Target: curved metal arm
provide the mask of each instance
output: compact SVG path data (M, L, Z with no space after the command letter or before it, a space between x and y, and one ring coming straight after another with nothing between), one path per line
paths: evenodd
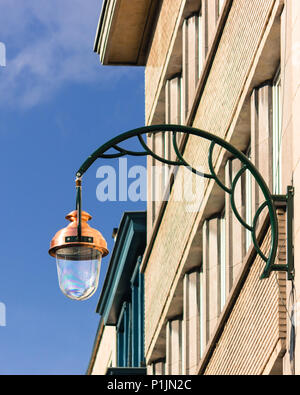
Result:
M242 152L226 141L219 137L208 132L202 130L180 125L153 125L139 128L123 133L107 142L100 147L85 161L76 174L77 179L81 177L97 159L119 158L126 155L133 156L151 156L155 159L168 165L183 166L188 167L192 172L208 179L212 179L227 193L231 195L231 206L236 217L243 227L251 232L255 249L260 256L266 263L264 271L261 278L268 278L273 270L287 270L281 266L275 264L275 260L278 246L278 222L273 197L266 183L256 167L253 164ZM247 224L241 217L237 210L234 198L234 194L237 183L247 169L257 182L264 196L265 201L255 215L251 225ZM176 136L178 132L201 137L211 142L208 158L208 163L211 174L201 173L189 165L183 157L178 148ZM239 159L243 165L241 169L234 178L231 188L224 185L215 172L213 165L213 151L216 145L220 146L232 154L233 157ZM177 161L172 161L159 156L148 147L143 138L143 135L154 135L160 133L167 133L169 132L173 133L173 147L177 157ZM267 257L260 249L256 236L256 226L258 218L264 208L268 209L270 219L271 231L271 248ZM129 151L123 148L119 147L119 144L133 137L137 137L144 151L139 152ZM115 149L115 153L107 153L110 149Z

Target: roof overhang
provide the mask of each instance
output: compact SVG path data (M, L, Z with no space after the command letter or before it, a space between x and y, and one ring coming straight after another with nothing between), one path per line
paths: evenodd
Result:
M94 47L94 51L100 55L100 60L103 65L129 65L144 66L146 61L150 39L157 13L161 4L161 0L103 0L102 9L97 30Z

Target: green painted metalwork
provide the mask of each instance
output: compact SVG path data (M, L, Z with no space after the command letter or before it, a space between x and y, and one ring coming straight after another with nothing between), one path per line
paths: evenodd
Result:
M253 164L242 152L223 139L213 134L199 129L178 125L153 125L139 128L123 133L107 142L101 146L85 161L75 175L79 180L93 163L98 159L120 158L126 155L133 156L150 156L164 164L176 166L184 166L190 169L194 173L205 178L213 180L228 194L230 194L231 207L236 217L243 227L251 232L253 243L256 251L266 264L261 278L264 279L269 277L272 271L287 271L289 279L292 279L291 267L287 265L281 265L275 264L278 244L278 223L274 201L274 199L266 183L256 167ZM259 208L255 214L252 224L247 224L240 215L236 207L235 200L235 190L238 182L242 176L247 171L249 171L259 186L264 196L265 201ZM177 143L177 133L183 133L189 136L192 135L205 139L211 142L208 154L208 163L210 174L200 172L187 163L179 149ZM230 187L226 186L218 177L214 169L213 162L213 152L216 145L226 150L235 158L240 160L243 165L235 177ZM143 137L145 135L154 135L160 133L173 133L173 147L177 157L176 161L169 160L154 153L147 145ZM271 231L271 247L267 256L262 252L256 237L256 228L259 217L265 208L268 209ZM119 144L130 139L136 137L140 143L143 150L139 152L130 151L120 147ZM116 151L113 153L108 153L112 149Z
M82 206L81 187L81 182L79 186L78 184L76 187L76 202L77 218L77 235L79 242L82 238L82 214L81 216L82 210Z
M294 187L290 186L289 185L287 192L287 254L288 276L288 280L293 280L294 278L294 256L293 229L294 207Z

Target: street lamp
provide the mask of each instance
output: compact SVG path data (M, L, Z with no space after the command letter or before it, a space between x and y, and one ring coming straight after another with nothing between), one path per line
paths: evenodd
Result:
M287 195L272 195L266 183L258 170L243 153L225 140L208 132L202 130L180 125L152 125L132 130L122 134L105 143L100 147L85 161L76 174L76 209L66 217L71 222L68 226L57 233L51 242L49 253L56 258L60 287L65 295L73 299L80 300L88 299L96 291L100 270L100 259L108 254L107 245L101 233L89 226L87 222L91 217L81 209L81 180L83 175L97 159L108 159L119 158L127 155L136 157L149 156L162 163L175 166L184 166L199 176L215 181L224 192L230 195L230 203L235 216L244 228L251 232L253 244L256 252L266 264L260 279L267 279L273 271L285 271L289 280L293 280L294 276L293 241L293 201L294 191L293 187L288 187ZM261 190L265 200L260 206L255 214L251 224L246 223L237 210L235 199L235 192L237 183L248 170L259 186ZM188 136L197 136L210 142L208 154L208 161L209 173L202 173L188 164L178 146L177 137L179 133ZM223 149L227 150L232 157L239 159L242 165L229 187L225 185L215 172L213 161L213 153L216 146ZM275 264L278 245L278 223L275 202L280 202L285 204L287 212L287 264ZM176 160L169 160L160 156L148 147L143 137L145 135L150 135L172 133L173 148L176 155ZM260 216L264 209L268 209L271 232L271 245L268 255L262 251L256 236L257 224ZM132 151L122 148L119 144L132 138L137 138L142 148L140 152Z
M101 259L108 254L107 243L100 232L90 227L87 222L92 218L89 214L81 210L81 181L76 179L77 197L77 209L66 216L66 219L70 221L69 225L57 232L53 239L51 240L49 254L56 258L59 283L60 288L65 295L70 298L76 300L85 300L91 297L97 289L98 285L101 263Z

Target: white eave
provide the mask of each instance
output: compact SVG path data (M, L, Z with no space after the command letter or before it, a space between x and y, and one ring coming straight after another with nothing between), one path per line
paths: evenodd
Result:
M104 65L145 65L152 32L157 13L160 8L161 0L103 0L102 10L100 16L94 46L94 51L100 55L100 62Z

